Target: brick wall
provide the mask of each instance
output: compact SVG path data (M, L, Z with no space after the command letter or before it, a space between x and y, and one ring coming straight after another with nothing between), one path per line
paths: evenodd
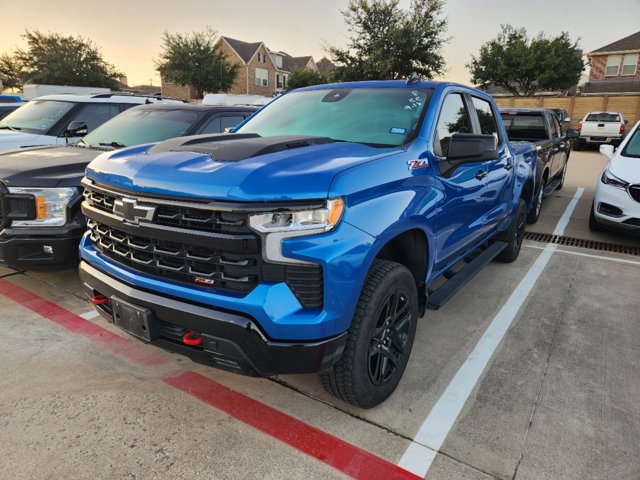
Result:
M582 120L587 113L593 111L613 111L620 112L625 120L628 120L630 127L640 119L640 94L637 95L602 95L567 97L497 97L495 100L499 107L526 108L563 108L567 110L571 120L570 124L571 128L577 128L578 122Z
M589 57L590 68L589 79L590 81L594 80L617 79L617 80L629 78L640 78L640 54L638 57L638 63L635 76L626 75L624 76L619 75L617 76L605 76L605 72L608 55L602 55L598 56L593 56ZM622 67L621 66L620 71L621 73Z
M239 66L238 74L236 78L233 87L227 92L233 94L247 94L247 70L245 64L232 49L228 45L224 40L219 43L221 52L226 56L227 61L238 64Z
M249 94L257 95L272 96L276 90L276 73L277 69L271 60L268 52L262 45L248 65L248 84ZM256 85L256 68L264 69L268 71L268 85L267 87ZM258 60L258 53L264 54L265 63L260 63Z
M195 88L191 87L177 85L166 81L161 77L161 91L164 96L168 96L182 100L191 101L196 99L196 92Z

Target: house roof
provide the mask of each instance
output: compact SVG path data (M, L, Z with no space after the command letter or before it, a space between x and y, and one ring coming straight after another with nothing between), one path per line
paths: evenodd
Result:
M635 33L610 44L606 45L591 52L588 54L594 54L611 52L634 51L640 51L640 31Z
M629 78L627 79L620 79L592 80L585 83L583 91L585 93L640 93L640 79L634 78Z
M262 44L262 42L254 42L250 43L224 36L222 37L242 59L246 63L248 63Z
M322 58L322 59L317 62L316 61L316 66L320 72L324 74L325 73L330 71L336 68L335 64L325 57Z
M294 57L290 55L283 52L284 53L283 58L283 70L291 72L295 69L302 68L306 67L309 62L313 60L311 56Z

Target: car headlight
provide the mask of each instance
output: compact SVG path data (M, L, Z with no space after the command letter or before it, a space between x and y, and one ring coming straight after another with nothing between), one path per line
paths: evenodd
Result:
M21 220L14 219L11 224L12 227L56 226L63 226L66 222L66 208L70 201L77 192L77 188L44 188L22 187L9 187L9 194L25 195L23 202L33 201L35 204L35 214L28 215L32 218ZM20 218L20 212L10 208L10 216L14 218ZM26 206L25 212L33 209L32 205Z
M629 185L629 183L617 177L610 172L608 168L603 171L601 179L602 183L621 189L626 190Z
M282 256L281 244L282 240L287 238L317 234L330 231L340 222L344 209L344 202L342 198L327 200L325 207L303 210L271 212L252 215L249 218L250 227L255 231L263 235L263 254L267 260L279 263L308 263Z

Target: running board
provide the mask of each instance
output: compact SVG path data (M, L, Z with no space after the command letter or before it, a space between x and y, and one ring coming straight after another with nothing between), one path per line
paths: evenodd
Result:
M553 180L546 186L546 187L544 191L544 197L547 197L554 193L562 181L558 178Z
M433 310L437 310L444 304L481 270L506 248L508 242L500 241L496 241L484 250L459 271L453 275L445 276L445 278L450 278L441 286L434 291L430 293L427 303L427 308Z

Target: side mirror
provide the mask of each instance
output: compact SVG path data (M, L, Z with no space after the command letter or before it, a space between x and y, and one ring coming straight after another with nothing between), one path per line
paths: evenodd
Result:
M566 138L568 139L577 138L580 136L580 132L576 130L572 129L568 129L565 135Z
M82 137L88 133L88 129L86 123L81 121L72 121L64 132L63 134L66 138L75 137Z
M571 119L571 117L565 117L563 121L565 123L570 123Z
M615 150L615 149L612 145L602 144L604 145L600 145L599 149L600 153L604 155L605 155L610 161L614 154Z
M452 135L447 154L447 160L457 163L467 163L494 160L498 158L498 150L497 139L492 135L459 134Z

